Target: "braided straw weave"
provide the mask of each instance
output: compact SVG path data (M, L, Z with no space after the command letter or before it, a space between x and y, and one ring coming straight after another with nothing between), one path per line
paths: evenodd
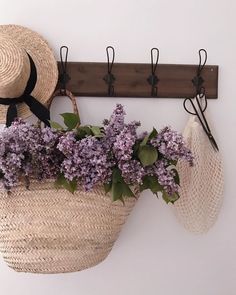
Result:
M195 116L191 116L184 131L184 136L186 141L194 156L194 167L189 167L188 163L183 161L179 162L177 167L180 178L180 196L179 200L175 202L174 206L177 217L187 230L196 233L203 233L208 231L215 223L220 210L223 198L223 189L224 185L223 170L223 163L219 152L215 152L208 138L204 132L202 127Z
M132 198L125 199L125 206L120 201L112 202L109 196L104 193L102 189L99 188L90 192L86 192L79 190L73 194L63 189L56 190L52 181L42 183L40 182L33 182L28 191L23 185L19 185L9 196L4 190L0 190L0 250L8 266L19 272L44 273L59 273L79 271L95 265L104 260L111 250L113 245L119 234L121 229L133 207L136 200Z

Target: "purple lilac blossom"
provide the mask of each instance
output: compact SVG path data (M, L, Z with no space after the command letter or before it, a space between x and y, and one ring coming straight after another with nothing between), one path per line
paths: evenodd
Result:
M25 141L26 135L28 128L22 121L17 121L12 124L12 126L3 130L0 135L0 149L1 153L0 162L0 168L2 181L5 188L9 190L12 187L17 184L19 178L22 170L24 169L24 164L28 169L23 173L27 176L30 171L30 166L26 165L27 153L27 142ZM34 135L34 131L30 129L31 136Z
M83 186L85 190L90 190L96 185L100 185L106 182L110 181L112 173L112 161L110 161L104 148L103 143L96 138L91 136L89 136L79 141L74 141L74 138L69 134L65 134L67 135L61 137L58 146L58 148L66 157L62 163L61 171L64 175L69 181L76 180L79 184Z
M59 152L55 149L57 140L59 135L49 128L39 129L41 128L29 124L20 119L18 119L9 127L3 130L0 135L0 173L4 187L9 190L19 182L22 177L29 177L29 176L40 179L56 177L60 170L60 161Z
M193 158L192 154L190 150L186 145L184 141L183 136L176 131L171 130L170 127L165 127L165 128L161 130L158 134L156 138L151 139L151 144L158 149L159 153L161 153L167 159L176 161L180 159L186 160L192 167L193 163Z
M156 176L160 185L163 186L164 190L170 195L172 195L177 192L178 192L179 188L179 186L175 181L175 174L176 176L174 169L169 169L170 165L167 160L163 159L161 160L157 160L155 164L146 168L146 175Z
M62 134L61 134L57 131L48 127L47 127L40 130L41 132L38 143L37 144L37 154L34 154L33 157L34 162L33 164L38 166L37 173L38 180L39 179L55 178L59 175L60 171L60 167L63 159L64 158L62 153L56 148L57 144L58 144L59 138Z
M124 161L120 161L118 164L118 168L121 170L122 176L126 183L131 185L136 184L142 184L142 179L144 176L145 175L145 171L140 162L134 159L135 160Z
M143 167L138 159L135 158L133 154L135 144L143 139L148 133L137 134L137 129L140 123L135 121L128 124L124 121L125 113L122 105L118 103L109 120L104 120L104 137L98 138L92 136L88 136L80 140L76 140L76 132L70 131L63 133L47 127L42 129L36 126L33 126L21 120L15 121L10 127L5 129L0 135L0 174L4 187L8 189L16 185L23 176L33 177L39 179L56 178L61 172L68 181L75 180L87 190L92 189L95 185L99 185L111 181L112 169L117 166L121 171L122 176L125 182L130 185L142 184L142 180L145 175L152 175L156 177L167 193L171 195L178 191L179 187L175 180L175 170L170 168L172 160L177 160L182 159L188 161L192 166L193 160L191 152L186 146L182 136L168 127L162 129L160 133L148 143L157 148L161 156L154 164L147 167Z
M135 143L137 139L137 129L140 125L140 122L134 121L126 125L124 119L125 113L122 105L118 104L117 105L110 119L104 122L105 127L104 128L105 135L102 141L105 149L107 149L107 153L110 153L110 158L113 162L112 167L116 164L121 171L122 176L127 184L137 184L142 183L142 179L144 175L144 169L141 164L141 163L136 160L132 159L133 153L133 148Z
M113 145L116 140L116 136L123 130L125 125L124 121L125 113L123 106L121 104L117 104L115 109L112 114L109 120L104 120L103 125L104 123L104 132L105 134L104 139L104 143L108 149L111 149Z
M133 149L135 144L137 140L137 129L141 124L138 122L134 121L128 124L125 124L123 129L116 137L113 147L113 153L119 169L121 170L122 176L127 184L142 184L142 179L144 175L144 170L140 162L134 159L133 158Z
M125 125L124 126L123 130L117 135L113 145L113 152L118 162L119 161L126 161L131 160L133 153L133 148L135 143L137 139L137 132L136 130L140 124L140 123L135 121Z

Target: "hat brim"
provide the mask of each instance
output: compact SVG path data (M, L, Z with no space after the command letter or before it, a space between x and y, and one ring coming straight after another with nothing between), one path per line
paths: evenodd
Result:
M0 25L0 32L7 34L11 38L19 43L19 46L24 49L29 53L33 60L36 66L37 72L37 82L32 94L38 101L45 105L50 98L54 91L58 81L58 70L57 63L52 50L45 39L37 33L29 29L22 26L16 25ZM22 103L17 106L18 110L18 117L26 118L32 115L32 114L29 108L25 103ZM6 121L7 106L1 105L0 108L0 123L5 123Z

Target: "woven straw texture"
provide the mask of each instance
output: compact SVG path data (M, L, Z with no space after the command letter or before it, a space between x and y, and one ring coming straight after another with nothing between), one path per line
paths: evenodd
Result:
M204 132L202 127L195 116L191 116L184 131L184 137L195 158L194 159L194 167L189 167L188 163L184 162L179 162L177 168L179 172L181 189L180 190L180 196L179 200L175 202L174 206L177 217L187 230L197 233L203 233L208 231L214 224L218 216L221 206L223 198L223 188L224 184L223 175L223 167L220 153L214 151L208 138Z
M31 184L30 190L26 190L23 186L18 186L9 196L3 189L0 193L0 250L8 266L19 272L44 273L59 273L79 271L95 265L104 260L111 250L113 245L117 238L123 225L132 209L136 201L133 197L125 200L125 206L120 201L112 202L109 196L104 194L103 190L99 188L90 192L78 191L72 194L63 189L55 190L53 182L49 181L43 183L35 182Z
M16 25L0 25L0 97L12 98L20 96L24 92L26 84L28 80L30 67L28 57L26 52L30 54L36 66L37 72L37 82L32 94L35 98L43 104L45 104L51 96L55 89L58 79L58 72L57 63L53 53L47 42L37 33L27 28ZM19 117L26 118L32 114L27 105L23 103L18 105L18 111ZM6 114L8 106L0 105L0 123L5 123L6 119Z

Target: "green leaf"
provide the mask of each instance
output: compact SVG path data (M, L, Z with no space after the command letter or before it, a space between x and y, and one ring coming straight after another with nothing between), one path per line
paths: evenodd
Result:
M102 132L102 128L98 126L90 126L90 128L92 132L95 137L99 137L99 138L104 136L104 134Z
M63 186L64 181L65 183L65 178L63 174L59 174L54 184L56 188L61 188L59 187Z
M120 200L124 203L124 201L123 197L135 197L134 193L132 191L127 183L123 179L121 171L117 168L113 168L112 180L111 185L111 189L112 199L113 201ZM108 186L107 188L104 189L108 189Z
M63 174L60 174L57 178L57 180L55 182L55 187L58 188L63 187L67 190L72 193L74 193L77 188L77 184L76 180L69 181L65 178Z
M63 126L62 126L58 123L53 121L49 121L51 129L52 128L58 130L63 130L64 129Z
M149 176L149 183L150 189L152 192L152 193L156 194L157 192L162 191L163 187L159 184L157 177L153 176Z
M158 133L156 129L154 127L152 131L152 132L144 137L144 138L140 144L140 146L145 146L150 139L151 141L151 139L156 137Z
M80 124L80 119L79 115L72 113L64 113L60 115L63 117L65 125L68 127L68 130L72 130L72 129L76 128L76 126Z
M74 193L75 192L77 188L77 184L76 180L71 180L73 181L68 181L66 185L67 186L64 186L66 189L72 193Z
M144 145L146 146L140 146L138 153L138 156L141 162L144 167L147 166L154 164L157 161L158 157L158 153L156 148L152 146Z
M132 191L128 185L124 182L123 185L123 194L121 195L128 197L135 197L134 193Z
M121 172L118 168L114 168L113 171L112 178L112 182L115 183L122 182L124 181L122 177Z
M159 183L157 177L149 175L145 175L143 179L143 183L140 187L141 192L142 191L148 189L149 189L153 192L151 193L157 194L158 192L163 190L163 188Z
M113 183L112 186L112 200L115 201L119 200L123 200L122 193L123 195L123 187L121 182L117 182L119 183Z
M133 151L132 158L139 161L139 156L138 155L141 143L139 142L141 141L136 141L134 145L133 146Z
M149 139L149 135L150 134L146 135L140 144L140 146L145 146L147 143Z
M104 183L103 187L104 186L105 193L111 192L110 191L112 187L112 182L108 182L110 183Z
M76 129L77 133L76 135L77 139L82 139L86 137L86 136L93 135L92 131L91 130L88 126L81 126Z
M157 130L154 128L153 129L149 136L149 140L150 140L156 137L158 134Z
M174 204L179 198L180 197L178 193L175 193L172 195L167 194L166 190L165 192L164 190L162 196L164 200L167 204L170 203Z

